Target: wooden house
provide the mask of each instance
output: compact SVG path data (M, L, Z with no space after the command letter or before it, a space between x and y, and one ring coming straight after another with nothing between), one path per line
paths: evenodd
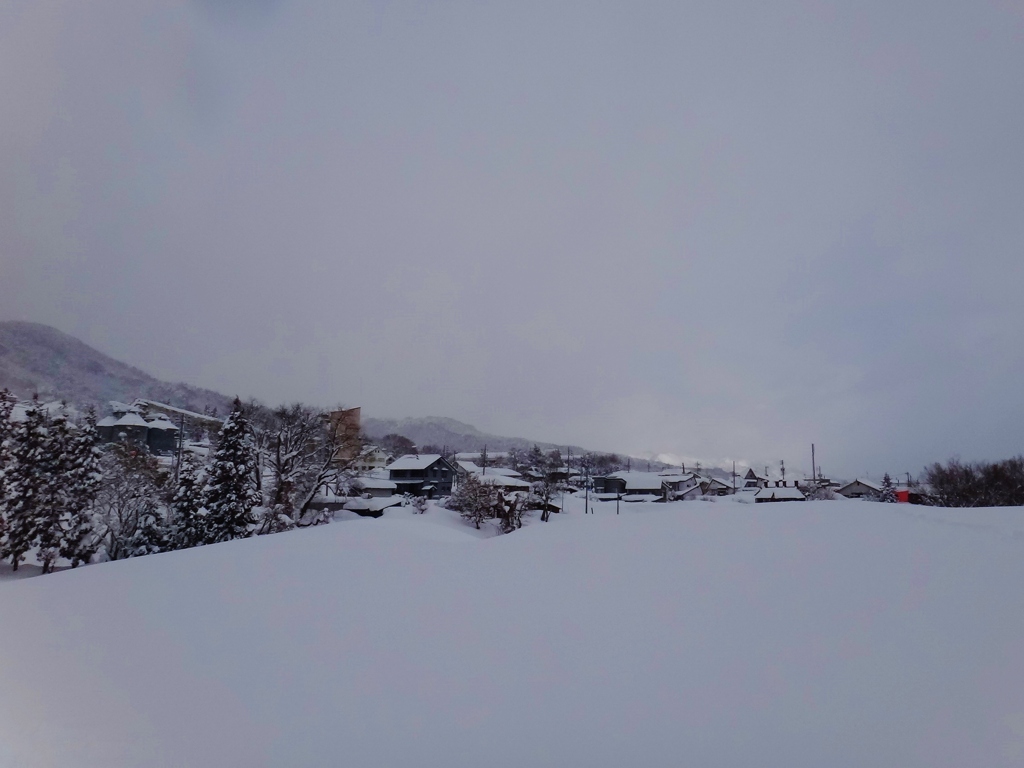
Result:
M451 463L438 454L415 455L409 454L398 459L387 467L389 478L397 487L398 492L431 498L451 495L456 469Z

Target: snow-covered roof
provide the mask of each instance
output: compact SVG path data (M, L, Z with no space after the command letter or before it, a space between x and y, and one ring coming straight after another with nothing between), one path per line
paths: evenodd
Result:
M767 487L759 490L755 495L755 499L795 500L801 500L806 498L802 491L794 487Z
M148 426L153 429L173 431L178 431L178 427L171 422L166 416L160 414L148 423Z
M685 473L683 474L663 475L659 475L663 483L676 484L682 482L696 481L699 477L692 473Z
M221 424L225 421L223 418L216 417L191 411L155 401L140 398L134 401L131 408L137 408L141 407L146 408L150 407L168 411L185 416L191 419Z
M461 470L469 473L481 475L481 474L510 477L522 477L521 473L509 468L497 467L486 467L486 469L473 462L464 460L457 460L456 463Z
M117 423L118 419L115 415L109 415L99 420L96 425L98 427L112 427Z
M666 477L654 472L620 471L611 474L607 476L625 481L625 487L627 491L632 491L658 489L660 490Z
M391 464L387 466L387 470L420 470L425 469L443 457L437 454L430 454L420 455L408 454L401 457Z
M488 467L486 470L486 474L502 475L508 477L521 477L522 474L512 469L499 467Z
M881 488L882 487L871 481L862 479L855 479L855 480L840 487L836 492L842 493L842 491L859 483L860 484L869 488L877 492L881 492Z
M393 506L399 506L402 502L401 497L383 497L379 498L363 499L359 498L353 499L344 504L343 509L356 512L363 511L367 511L378 512Z
M530 489L530 483L518 478L501 475L488 475L479 476L479 480L481 484L491 485L499 487Z
M116 421L113 426L118 427L143 427L148 428L150 425L137 413L130 411Z

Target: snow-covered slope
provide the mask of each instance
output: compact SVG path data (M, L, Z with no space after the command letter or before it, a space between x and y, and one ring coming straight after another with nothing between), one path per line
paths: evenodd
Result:
M18 397L27 398L38 392L44 400L61 399L80 405L99 405L105 409L109 400L130 402L136 398L146 398L201 412L207 406L217 408L222 414L230 410L231 398L212 391L180 383L167 383L101 353L75 338L48 326L34 323L8 321L0 323L0 388L10 388Z
M732 502L626 506L599 505L595 516L584 516L574 499L568 513L508 536L483 539L436 510L421 518L402 511L378 520L347 520L327 527L167 554L0 585L0 764L22 766L744 766L1004 766L1024 761L1024 509L944 512L849 501L754 506Z

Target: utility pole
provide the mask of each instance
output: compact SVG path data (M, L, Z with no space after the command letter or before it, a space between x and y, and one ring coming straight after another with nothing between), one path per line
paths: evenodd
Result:
M585 514L590 513L589 500L589 484L590 486L589 467L585 471Z
M817 477L815 458L815 446L813 442L811 446L812 454L812 478L816 483Z
M732 463L732 485L733 493L735 496L736 488L736 476L737 478L736 469L736 463L734 460Z
M785 486L785 467L784 460L781 460L780 463L783 486Z

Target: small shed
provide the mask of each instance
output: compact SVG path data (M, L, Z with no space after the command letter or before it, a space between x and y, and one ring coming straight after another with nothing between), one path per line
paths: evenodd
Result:
M354 490L362 495L374 498L384 498L394 495L398 487L396 483L386 479L362 476L356 478L352 481L351 485Z

